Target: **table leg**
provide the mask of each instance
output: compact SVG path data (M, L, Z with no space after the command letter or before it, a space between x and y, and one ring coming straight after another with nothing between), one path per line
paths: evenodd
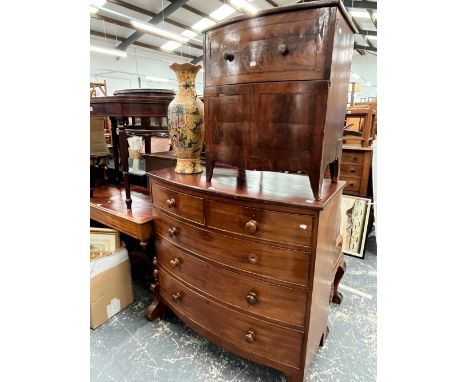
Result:
M118 123L117 118L115 117L110 117L111 123L111 131L113 150L113 158L115 170L114 173L114 183L117 185L119 182L119 164L120 166L119 157L119 138L117 133Z
M120 128L119 131L120 153L120 158L122 165L123 181L125 189L127 209L131 209L132 199L131 199L129 179L129 175L128 170L129 172L128 157L128 149L127 136L125 128Z

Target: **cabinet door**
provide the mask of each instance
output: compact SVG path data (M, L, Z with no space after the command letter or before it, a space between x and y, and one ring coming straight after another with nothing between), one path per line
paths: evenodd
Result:
M249 157L251 166L259 170L284 170L293 171L304 170L304 163L308 163L321 160L322 143L323 139L327 101L328 81L296 81L294 82L254 84L254 101L252 115L252 125L250 130Z
M231 85L205 88L204 96L205 116L205 134L206 154L212 158L224 163L240 167L244 167L244 159L248 149L249 131L251 120L252 85L249 84L245 85Z

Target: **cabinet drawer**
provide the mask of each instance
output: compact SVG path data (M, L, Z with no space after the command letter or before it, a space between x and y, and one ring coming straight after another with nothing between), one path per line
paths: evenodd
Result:
M285 213L273 211L257 209L210 201L207 202L207 225L218 229L243 235L249 237L254 237L276 242L300 245L305 246L310 246L312 236L313 220L312 216Z
M304 325L305 309L307 298L307 292L276 285L262 281L220 268L181 251L168 241L164 239L159 239L157 245L158 264L167 269L193 287L222 301L249 312L272 319L302 327Z
M341 159L342 164L351 164L360 165L362 166L364 158L364 157L363 153L357 152L353 152L343 151L342 154L342 161Z
M206 73L206 86L226 84L274 81L307 80L325 79L326 75L327 55L327 49L333 37L329 27L329 13L323 9L312 9L304 12L293 12L288 15L268 15L258 19L253 23L245 21L223 28L208 31L206 41L206 66L211 68Z
M159 212L155 212L155 233L205 258L235 270L242 270L245 274L261 276L269 280L276 281L276 280L296 286L307 286L309 269L310 254L306 252L286 249L237 239L207 231L179 221ZM175 228L174 234L168 233Z
M176 215L201 223L204 223L204 216L203 199L186 194L177 192L159 185L155 183L151 183L151 190L153 206L158 207Z
M362 166L358 165L350 164L346 163L342 163L340 167L340 175L345 177L360 178L362 177Z
M359 193L360 189L361 181L361 179L348 177L343 176L342 175L341 180L346 181L346 185L344 189L344 192L350 191L348 192L354 192Z
M235 311L197 293L193 290L185 286L169 275L164 269L160 269L159 275L160 295L175 313L181 313L195 323L219 337L246 351L259 354L270 359L289 365L299 367L300 357L296 356L300 353L303 337L303 333L267 323L256 319L250 316Z

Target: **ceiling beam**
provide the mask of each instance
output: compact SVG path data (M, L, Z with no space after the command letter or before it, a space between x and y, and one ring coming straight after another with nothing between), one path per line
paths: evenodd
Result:
M193 59L192 59L191 63L194 64L196 64L203 60L203 55L196 57Z
M365 30L361 30L363 29L358 28L359 34L365 36L377 36L377 31Z
M273 1L271 0L264 0L274 7L278 7L279 5Z
M182 9L183 8L201 17L210 19L211 20L215 22L218 22L209 15L199 10L187 5L182 5ZM173 3L177 1L178 0L166 0L169 2Z
M377 19L376 19L374 14L372 10L371 9L367 9L368 12L372 22L374 25L377 30Z
M365 50L375 52L377 52L377 48L376 47L364 46L356 44L354 44L354 49L359 50L357 49L361 50Z
M125 27L130 29L137 30L132 24L109 17L101 15L96 13L97 14L91 14L91 17L97 19L105 21L114 24ZM179 42L183 45L189 46L193 48L203 50L203 45L197 44L189 41L185 43L181 42ZM154 36L164 39L166 39L167 38L157 35ZM152 33L150 32L146 32L150 34Z
M348 8L359 8L377 10L377 2L368 1L362 0L363 1L351 0L342 0L343 4Z
M195 56L183 53L177 52L169 52L164 50L159 47L149 44L144 43L137 41L133 43L133 45L153 50L174 56L187 58L192 60L197 58L197 56ZM92 30L90 30L90 34L94 36L102 37L111 39L121 41L125 40L125 37L113 35L111 34L105 34L101 32Z
M150 20L149 19L148 23L156 25L161 22L164 18L168 16L185 4L189 0L175 0ZM145 32L136 31L130 36L119 44L116 48L124 51L132 44L145 34Z

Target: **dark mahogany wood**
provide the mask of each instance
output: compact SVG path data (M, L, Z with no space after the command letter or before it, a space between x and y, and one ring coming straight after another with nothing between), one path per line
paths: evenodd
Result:
M132 201L128 176L128 146L126 128L132 129L132 135L145 135L145 133L139 133L138 130L156 130L167 129L167 126L151 126L150 122L152 117L167 117L168 106L175 95L174 91L166 89L122 89L114 92L114 96L100 97L90 97L91 116L108 116L111 121L113 149L113 156L115 169L116 183L118 183L119 171L119 167L122 166L123 177L123 181L126 192L126 200L127 208L131 210ZM146 152L150 152L150 140L146 138L145 143ZM135 125L134 126L135 116L141 119L141 125ZM132 117L132 124L128 123ZM140 129L134 129L135 126Z
M243 16L218 25L206 32L204 49L205 85L204 93L205 115L205 139L207 178L210 182L215 163L224 163L244 169L271 171L305 172L309 177L310 186L315 199L320 200L320 191L326 169L330 165L333 172L332 182L337 181L346 109L347 93L352 55L354 27L339 1L318 1L256 13L254 17Z
M240 356L279 369L292 381L302 381L306 371L328 332L327 324L331 290L340 253L339 238L339 208L344 182L322 182L322 199L314 200L307 176L272 172L246 171L241 179L236 168L216 167L211 182L206 181L206 174L183 175L175 173L174 168L159 169L148 173L154 211L154 224L156 236L155 281L152 290L156 297L146 313L149 320L161 316L167 306L188 325L211 341Z
M90 200L90 218L110 227L111 227L132 237L139 240L141 244L144 248L152 236L153 224L153 215L151 203L151 199L146 188L135 186L131 187L134 201L132 211L126 208L126 199L124 187L114 186L104 186L95 188L93 196Z

